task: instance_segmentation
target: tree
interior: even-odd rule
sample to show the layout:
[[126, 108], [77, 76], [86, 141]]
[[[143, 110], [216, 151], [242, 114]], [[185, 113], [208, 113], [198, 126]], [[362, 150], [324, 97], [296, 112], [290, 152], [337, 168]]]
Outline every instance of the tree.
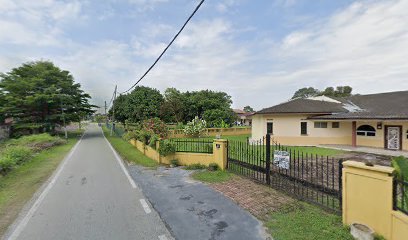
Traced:
[[160, 109], [160, 116], [164, 121], [169, 122], [183, 122], [184, 118], [184, 110], [186, 107], [184, 94], [182, 93], [178, 90], [174, 88], [168, 88], [165, 90], [164, 97], [164, 101]]
[[299, 98], [306, 98], [311, 97], [318, 96], [320, 92], [319, 90], [312, 87], [303, 87], [305, 88], [298, 89], [294, 94], [292, 98], [292, 99]]
[[89, 104], [90, 95], [81, 90], [81, 85], [74, 82], [74, 78], [68, 71], [59, 69], [52, 62], [46, 61], [37, 61], [23, 64], [22, 66], [12, 69], [9, 73], [5, 73], [0, 74], [0, 91], [4, 102], [0, 111], [0, 115], [14, 118], [14, 129], [20, 129], [31, 132], [38, 131], [40, 132], [53, 130], [56, 125], [62, 125], [64, 117], [66, 123], [74, 121], [79, 121], [81, 118], [94, 112], [93, 108], [97, 106]]
[[[163, 97], [159, 91], [155, 89], [147, 87], [141, 86], [137, 86], [131, 93], [124, 95], [119, 96], [114, 102], [113, 106], [115, 109], [115, 119], [116, 119], [124, 123], [126, 119], [131, 122], [137, 122], [142, 121], [147, 119], [159, 117], [160, 107], [164, 101]], [[113, 108], [109, 109], [109, 113], [112, 117], [113, 111], [112, 113]]]
[[249, 106], [246, 106], [242, 109], [246, 112], [254, 112], [254, 109], [253, 108]]

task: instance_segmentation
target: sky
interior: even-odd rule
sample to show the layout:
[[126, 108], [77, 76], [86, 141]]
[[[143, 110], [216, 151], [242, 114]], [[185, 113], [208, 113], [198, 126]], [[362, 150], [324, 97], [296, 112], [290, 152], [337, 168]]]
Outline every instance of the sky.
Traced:
[[[200, 9], [162, 59], [140, 84], [158, 89], [162, 92], [170, 86], [183, 91], [207, 89], [226, 92], [233, 97], [233, 108], [242, 108], [248, 104], [258, 110], [289, 100], [297, 89], [304, 87], [314, 87], [322, 90], [328, 86], [349, 85], [353, 87], [353, 92], [363, 94], [404, 90], [408, 89], [408, 0], [335, 0], [206, 0]], [[0, 72], [7, 72], [27, 61], [50, 60], [62, 69], [70, 71], [86, 92], [91, 94], [93, 103], [100, 106], [111, 99], [114, 86], [118, 84], [118, 91], [123, 92], [139, 79], [170, 41], [199, 2], [198, 0], [80, 0], [63, 1], [51, 0], [0, 0]]]

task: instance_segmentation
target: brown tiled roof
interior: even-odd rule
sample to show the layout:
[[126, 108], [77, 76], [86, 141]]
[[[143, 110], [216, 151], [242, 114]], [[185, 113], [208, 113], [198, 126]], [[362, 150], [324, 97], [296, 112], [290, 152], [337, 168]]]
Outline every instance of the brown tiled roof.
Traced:
[[408, 91], [401, 91], [395, 92], [364, 95], [357, 95], [345, 98], [332, 98], [342, 103], [329, 102], [317, 100], [303, 99], [297, 99], [290, 101], [268, 108], [262, 110], [256, 113], [259, 114], [270, 114], [293, 113], [305, 113], [322, 114], [318, 116], [310, 117], [310, 119], [408, 119]]

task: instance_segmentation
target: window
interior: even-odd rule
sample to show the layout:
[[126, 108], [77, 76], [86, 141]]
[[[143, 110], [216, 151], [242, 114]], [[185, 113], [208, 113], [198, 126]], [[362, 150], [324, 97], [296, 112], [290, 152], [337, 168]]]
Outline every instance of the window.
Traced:
[[375, 128], [369, 125], [362, 125], [357, 128], [357, 135], [362, 136], [376, 136], [376, 132]]
[[314, 122], [314, 128], [327, 128], [327, 124], [328, 126], [327, 122]]
[[272, 136], [273, 132], [273, 122], [268, 122], [267, 125], [267, 134], [271, 134]]
[[307, 122], [301, 122], [301, 135], [307, 135]]
[[338, 122], [332, 122], [332, 128], [339, 128], [340, 127], [340, 123]]

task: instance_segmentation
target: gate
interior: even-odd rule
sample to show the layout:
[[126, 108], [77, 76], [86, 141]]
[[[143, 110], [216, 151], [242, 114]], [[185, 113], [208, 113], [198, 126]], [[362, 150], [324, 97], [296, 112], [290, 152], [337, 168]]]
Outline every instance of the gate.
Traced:
[[227, 166], [228, 170], [247, 177], [298, 198], [321, 206], [324, 208], [337, 212], [341, 212], [341, 182], [342, 160], [331, 157], [315, 155], [305, 152], [300, 151], [295, 147], [283, 146], [271, 140], [271, 136], [267, 135], [258, 141], [228, 141], [228, 161]]

